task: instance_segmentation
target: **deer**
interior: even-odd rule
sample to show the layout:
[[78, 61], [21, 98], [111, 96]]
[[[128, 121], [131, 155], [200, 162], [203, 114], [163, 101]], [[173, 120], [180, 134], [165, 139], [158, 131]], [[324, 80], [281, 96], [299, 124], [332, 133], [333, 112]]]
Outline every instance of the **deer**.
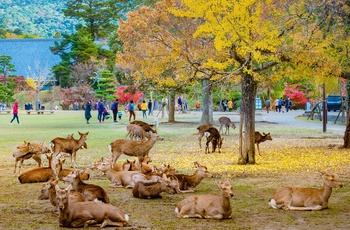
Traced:
[[263, 132], [263, 136], [260, 132], [256, 131], [255, 132], [255, 143], [257, 146], [258, 152], [260, 156], [261, 156], [259, 148], [259, 144], [266, 141], [267, 140], [271, 140], [272, 142], [272, 139], [269, 132], [268, 134], [267, 132], [267, 134]]
[[92, 201], [96, 200], [100, 201], [104, 203], [109, 203], [110, 201], [109, 197], [106, 191], [101, 187], [97, 185], [92, 184], [88, 184], [82, 181], [80, 177], [80, 170], [75, 170], [68, 175], [62, 180], [69, 183], [72, 187], [74, 191], [82, 193], [86, 198], [88, 201]]
[[[63, 169], [63, 165], [65, 161], [65, 159], [62, 160], [58, 159], [58, 164], [56, 165], [57, 169], [57, 172], [58, 178], [62, 180], [66, 176], [74, 171], [73, 169]], [[90, 174], [84, 171], [79, 171], [80, 175], [80, 178], [83, 180], [88, 180], [90, 178]]]
[[78, 166], [76, 162], [76, 152], [84, 146], [84, 144], [87, 139], [87, 137], [86, 137], [89, 133], [90, 132], [82, 133], [78, 132], [80, 136], [79, 140], [77, 140], [73, 138], [63, 138], [57, 137], [52, 140], [51, 139], [50, 145], [52, 149], [54, 160], [57, 156], [59, 159], [58, 154], [62, 153], [66, 153], [70, 154], [70, 158], [72, 167], [73, 167], [73, 164], [72, 157], [74, 161], [74, 168], [77, 168]]
[[236, 128], [235, 124], [230, 120], [230, 118], [223, 116], [224, 117], [220, 117], [219, 120], [220, 125], [219, 132], [220, 130], [222, 135], [223, 133], [223, 127], [227, 128], [225, 130], [225, 135], [228, 132], [229, 135], [229, 129], [231, 126], [234, 130]]
[[108, 147], [112, 154], [112, 159], [110, 163], [114, 165], [116, 161], [119, 157], [123, 153], [129, 156], [134, 156], [138, 157], [139, 162], [142, 162], [144, 157], [148, 154], [150, 150], [154, 145], [157, 141], [165, 139], [161, 137], [154, 133], [152, 134], [150, 131], [150, 137], [147, 142], [140, 142], [129, 140], [122, 139], [118, 139], [108, 145]]
[[171, 194], [175, 194], [176, 192], [174, 188], [173, 188], [170, 180], [165, 176], [162, 178], [158, 178], [158, 180], [156, 181], [149, 181], [151, 182], [145, 181], [138, 181], [133, 188], [132, 191], [133, 196], [137, 198], [145, 199], [162, 198], [161, 193], [164, 192]]
[[224, 138], [222, 138], [218, 130], [214, 127], [209, 127], [204, 133], [207, 139], [206, 144], [205, 154], [209, 153], [209, 143], [213, 144], [212, 145], [212, 153], [214, 153], [216, 149], [217, 146], [218, 148], [219, 153], [221, 153], [220, 149], [221, 149]]
[[109, 226], [113, 226], [118, 227], [128, 226], [129, 216], [123, 211], [117, 207], [110, 204], [103, 203], [99, 202], [90, 201], [80, 202], [73, 202], [69, 200], [69, 191], [62, 189], [60, 189], [57, 185], [56, 190], [56, 194], [58, 202], [59, 214], [59, 226], [64, 227], [87, 227], [91, 225], [97, 225], [101, 227]]
[[42, 163], [41, 156], [42, 154], [51, 153], [50, 149], [43, 145], [43, 143], [35, 143], [31, 142], [31, 143], [24, 141], [25, 142], [21, 145], [17, 146], [13, 151], [13, 157], [15, 158], [15, 162], [14, 177], [16, 174], [16, 170], [18, 163], [19, 162], [20, 162], [18, 168], [19, 168], [19, 172], [17, 173], [20, 173], [24, 160], [26, 160], [32, 158], [38, 163], [38, 167], [41, 167], [41, 161]]
[[178, 203], [175, 209], [175, 214], [176, 212], [178, 218], [185, 218], [218, 219], [218, 220], [225, 219], [231, 219], [232, 217], [231, 197], [233, 197], [233, 193], [231, 183], [228, 181], [217, 182], [217, 183], [221, 190], [221, 195], [204, 194], [200, 195], [193, 195], [183, 200]]
[[107, 177], [108, 180], [112, 182], [112, 184], [108, 186], [111, 187], [118, 187], [133, 188], [136, 180], [147, 180], [144, 174], [143, 174], [138, 171], [115, 171], [111, 166], [110, 162], [102, 162], [101, 164], [97, 166], [97, 169], [104, 173]]
[[269, 201], [269, 205], [273, 208], [277, 209], [292, 210], [306, 211], [311, 210], [322, 210], [328, 208], [328, 201], [331, 195], [333, 188], [342, 188], [343, 186], [335, 177], [333, 174], [326, 174], [319, 171], [320, 176], [323, 178], [323, 186], [321, 189], [311, 188], [303, 188], [289, 187], [285, 187], [275, 192], [272, 197]]
[[214, 126], [211, 125], [199, 125], [197, 128], [199, 135], [198, 139], [199, 143], [199, 147], [201, 148], [201, 140], [204, 135], [204, 132], [209, 128]]
[[195, 187], [204, 179], [202, 178], [212, 178], [213, 176], [208, 170], [206, 166], [199, 164], [201, 163], [195, 162], [194, 163], [195, 167], [197, 168], [195, 173], [193, 175], [175, 174], [176, 178], [177, 177], [179, 184], [179, 189], [191, 192], [193, 192], [195, 191]]
[[157, 133], [157, 131], [152, 128], [152, 126], [145, 122], [137, 120], [134, 121], [129, 124], [131, 124], [138, 125], [142, 127], [143, 128], [145, 132], [150, 133], [148, 132]]
[[144, 141], [145, 138], [149, 139], [150, 137], [150, 136], [141, 126], [134, 124], [128, 124], [127, 127], [127, 133], [125, 137], [125, 140], [129, 135], [130, 137], [131, 141], [132, 140], [136, 139], [135, 140], [139, 139], [140, 141]]
[[52, 179], [55, 179], [56, 177], [51, 165], [52, 157], [47, 155], [46, 154], [49, 164], [49, 166], [47, 167], [40, 167], [29, 169], [21, 173], [18, 177], [19, 182], [23, 184], [24, 183], [31, 183], [46, 182]]

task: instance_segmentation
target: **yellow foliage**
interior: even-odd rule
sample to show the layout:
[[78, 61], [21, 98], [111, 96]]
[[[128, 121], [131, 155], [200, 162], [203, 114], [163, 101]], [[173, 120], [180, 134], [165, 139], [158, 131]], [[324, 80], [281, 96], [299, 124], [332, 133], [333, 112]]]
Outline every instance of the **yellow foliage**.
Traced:
[[37, 85], [36, 81], [32, 78], [28, 77], [26, 80], [27, 85], [35, 90], [36, 90], [37, 86]]

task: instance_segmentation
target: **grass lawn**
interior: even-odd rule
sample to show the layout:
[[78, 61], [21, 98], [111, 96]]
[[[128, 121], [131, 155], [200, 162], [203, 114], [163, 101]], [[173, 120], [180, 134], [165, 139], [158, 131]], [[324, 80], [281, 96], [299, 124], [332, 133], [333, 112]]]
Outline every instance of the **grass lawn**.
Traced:
[[[42, 184], [19, 184], [17, 177], [13, 177], [14, 161], [12, 154], [13, 149], [24, 141], [35, 142], [43, 141], [47, 147], [54, 137], [64, 137], [74, 132], [75, 139], [79, 137], [77, 131], [89, 133], [87, 141], [88, 149], [78, 150], [77, 161], [80, 169], [86, 169], [92, 175], [88, 183], [98, 184], [106, 189], [110, 196], [112, 205], [116, 205], [130, 214], [131, 229], [276, 229], [350, 229], [350, 189], [348, 185], [350, 178], [350, 151], [339, 148], [343, 142], [342, 136], [331, 132], [323, 134], [319, 130], [286, 126], [270, 123], [256, 122], [256, 130], [263, 132], [270, 132], [273, 139], [260, 144], [261, 156], [256, 154], [256, 165], [237, 165], [238, 157], [238, 130], [230, 130], [230, 135], [223, 135], [224, 139], [222, 153], [204, 154], [204, 149], [199, 148], [196, 128], [199, 123], [201, 114], [197, 112], [182, 114], [176, 113], [176, 123], [167, 123], [165, 119], [160, 119], [158, 134], [166, 139], [161, 142], [157, 142], [151, 150], [152, 165], [159, 166], [167, 162], [174, 166], [180, 173], [193, 174], [195, 170], [193, 162], [197, 161], [206, 166], [218, 179], [229, 178], [233, 184], [234, 197], [231, 201], [233, 219], [226, 220], [178, 219], [174, 212], [175, 205], [190, 194], [163, 195], [163, 199], [143, 200], [133, 197], [130, 189], [107, 187], [111, 183], [101, 173], [88, 169], [96, 159], [110, 155], [107, 145], [116, 139], [125, 137], [128, 121], [126, 115], [117, 124], [109, 120], [100, 124], [97, 120], [97, 111], [92, 112], [91, 124], [86, 124], [83, 111], [58, 111], [51, 115], [25, 114], [22, 110], [19, 115], [22, 125], [18, 126], [14, 121], [12, 127], [8, 124], [13, 115], [0, 114], [0, 214], [0, 229], [61, 229], [58, 225], [58, 215], [54, 213], [48, 200], [37, 200]], [[322, 211], [286, 211], [269, 208], [268, 201], [275, 190], [285, 186], [321, 188], [322, 182], [317, 170], [333, 172], [344, 185], [342, 189], [334, 189], [329, 202], [329, 208]], [[214, 179], [204, 179], [197, 187], [196, 194], [220, 194]], [[236, 122], [238, 127], [239, 116], [235, 113], [225, 113], [214, 112], [215, 123], [221, 115], [227, 115]], [[23, 171], [37, 166], [33, 159], [24, 161]], [[137, 119], [152, 123], [154, 116], [142, 120], [141, 112], [137, 112]], [[137, 159], [129, 156], [122, 155], [117, 162]], [[71, 167], [67, 158], [65, 167]], [[202, 146], [206, 143], [203, 137]], [[60, 182], [61, 187], [66, 186]]]

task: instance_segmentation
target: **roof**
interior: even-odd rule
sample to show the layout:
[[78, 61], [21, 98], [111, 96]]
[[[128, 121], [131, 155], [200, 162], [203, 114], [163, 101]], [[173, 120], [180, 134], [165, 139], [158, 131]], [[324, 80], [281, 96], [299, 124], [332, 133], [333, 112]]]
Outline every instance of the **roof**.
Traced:
[[9, 75], [14, 75], [27, 77], [29, 73], [28, 68], [29, 67], [33, 70], [35, 70], [35, 62], [39, 60], [40, 67], [43, 68], [47, 67], [51, 70], [52, 67], [62, 61], [61, 60], [60, 56], [54, 54], [50, 51], [50, 47], [54, 46], [54, 42], [60, 42], [64, 39], [60, 38], [55, 39], [0, 39], [0, 55], [6, 55], [12, 57], [11, 63], [15, 65], [16, 72], [10, 72]]

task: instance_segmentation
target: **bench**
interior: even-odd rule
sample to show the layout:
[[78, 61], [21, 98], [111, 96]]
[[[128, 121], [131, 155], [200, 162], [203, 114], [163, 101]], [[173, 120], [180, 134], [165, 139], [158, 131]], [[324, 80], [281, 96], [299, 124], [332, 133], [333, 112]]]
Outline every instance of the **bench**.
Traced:
[[11, 110], [0, 110], [0, 113], [5, 113], [10, 114], [11, 112]]
[[26, 113], [29, 114], [33, 113], [42, 114], [47, 113], [52, 114], [56, 111], [52, 110], [38, 110], [40, 111], [32, 110], [26, 110]]

